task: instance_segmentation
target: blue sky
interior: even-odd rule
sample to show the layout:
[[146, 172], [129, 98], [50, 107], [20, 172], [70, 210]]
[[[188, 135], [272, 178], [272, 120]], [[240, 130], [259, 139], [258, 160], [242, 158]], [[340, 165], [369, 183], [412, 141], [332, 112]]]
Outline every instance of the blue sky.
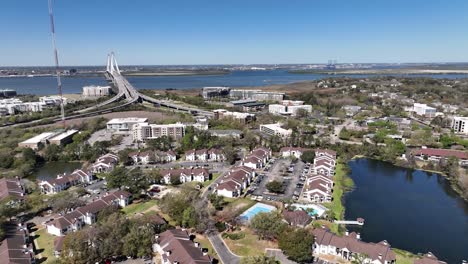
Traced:
[[[107, 53], [112, 50], [116, 52], [119, 64], [230, 64], [275, 63], [325, 63], [330, 59], [335, 59], [339, 62], [468, 62], [468, 0], [290, 0], [286, 1], [272, 0], [185, 0], [55, 0], [54, 7], [57, 36], [61, 65], [101, 65], [105, 63]], [[21, 65], [52, 65], [53, 61], [47, 4], [47, 0], [2, 0], [0, 4], [0, 66]]]

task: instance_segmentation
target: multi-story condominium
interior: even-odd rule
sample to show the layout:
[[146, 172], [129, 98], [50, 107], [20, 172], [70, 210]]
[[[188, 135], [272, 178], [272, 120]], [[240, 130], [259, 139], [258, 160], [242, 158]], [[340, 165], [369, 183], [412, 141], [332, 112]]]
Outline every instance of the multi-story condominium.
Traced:
[[302, 109], [302, 110], [307, 112], [310, 113], [312, 112], [312, 106], [310, 105], [304, 105], [304, 102], [302, 101], [283, 100], [278, 104], [270, 104], [269, 107], [269, 113], [280, 115], [285, 115], [296, 116], [298, 112]]
[[204, 168], [186, 168], [174, 169], [170, 168], [172, 169], [166, 169], [160, 170], [160, 173], [162, 177], [165, 184], [171, 184], [174, 179], [179, 179], [180, 183], [191, 182], [204, 182], [210, 179], [210, 174], [208, 170]]
[[83, 89], [83, 93], [82, 93], [84, 97], [96, 97], [109, 96], [112, 91], [111, 87], [109, 86], [84, 86]]
[[413, 108], [413, 112], [414, 112], [418, 115], [426, 117], [434, 117], [436, 113], [436, 108], [431, 107], [425, 104], [415, 103], [414, 102]]
[[144, 123], [148, 121], [148, 120], [149, 119], [145, 118], [127, 117], [129, 118], [118, 118], [112, 119], [108, 122], [107, 123], [107, 129], [108, 131], [121, 132], [131, 131], [133, 126], [134, 125], [140, 123]]
[[155, 139], [164, 136], [170, 137], [174, 139], [178, 139], [182, 138], [185, 134], [185, 129], [186, 125], [180, 123], [172, 124], [161, 124], [163, 125], [144, 123], [139, 123], [134, 125], [132, 130], [133, 134], [133, 140], [136, 141], [143, 142], [149, 139]]
[[202, 95], [204, 99], [208, 99], [220, 97], [228, 97], [230, 92], [230, 88], [228, 87], [206, 87], [202, 88]]
[[239, 112], [231, 112], [224, 109], [218, 109], [213, 111], [215, 119], [219, 119], [230, 118], [238, 121], [242, 123], [247, 123], [251, 121], [255, 120], [255, 114]]
[[451, 127], [454, 131], [456, 133], [468, 134], [468, 117], [453, 117]]
[[282, 138], [287, 138], [291, 136], [292, 132], [292, 130], [290, 129], [286, 129], [282, 128], [280, 123], [275, 123], [277, 124], [268, 124], [260, 125], [260, 131], [266, 134], [273, 136], [278, 136]]

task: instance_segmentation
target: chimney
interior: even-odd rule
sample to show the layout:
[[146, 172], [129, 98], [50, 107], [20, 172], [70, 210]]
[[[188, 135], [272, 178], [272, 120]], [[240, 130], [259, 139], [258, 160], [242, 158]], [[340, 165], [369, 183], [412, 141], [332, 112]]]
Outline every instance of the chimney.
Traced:
[[359, 241], [361, 238], [360, 233], [357, 233], [356, 236], [356, 237]]
[[346, 231], [345, 234], [345, 236], [349, 236], [349, 231]]
[[200, 247], [200, 243], [198, 242], [196, 242], [194, 243], [195, 247], [199, 248]]

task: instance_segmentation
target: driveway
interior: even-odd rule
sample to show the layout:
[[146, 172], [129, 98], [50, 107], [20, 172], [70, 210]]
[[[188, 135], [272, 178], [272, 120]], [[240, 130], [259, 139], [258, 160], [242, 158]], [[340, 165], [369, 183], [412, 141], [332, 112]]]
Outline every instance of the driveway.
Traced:
[[228, 247], [226, 245], [222, 239], [219, 233], [215, 232], [213, 232], [213, 234], [208, 235], [208, 239], [209, 239], [213, 247], [221, 260], [222, 263], [227, 264], [236, 264], [240, 263], [240, 259], [242, 258], [232, 253]]

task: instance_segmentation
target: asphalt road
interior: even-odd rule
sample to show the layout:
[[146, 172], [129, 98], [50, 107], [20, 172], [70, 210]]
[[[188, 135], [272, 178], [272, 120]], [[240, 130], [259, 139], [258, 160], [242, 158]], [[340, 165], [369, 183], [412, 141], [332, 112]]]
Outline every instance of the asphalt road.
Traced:
[[240, 263], [240, 257], [232, 253], [226, 245], [219, 234], [217, 232], [207, 236], [213, 246], [221, 261], [225, 264], [236, 264]]

